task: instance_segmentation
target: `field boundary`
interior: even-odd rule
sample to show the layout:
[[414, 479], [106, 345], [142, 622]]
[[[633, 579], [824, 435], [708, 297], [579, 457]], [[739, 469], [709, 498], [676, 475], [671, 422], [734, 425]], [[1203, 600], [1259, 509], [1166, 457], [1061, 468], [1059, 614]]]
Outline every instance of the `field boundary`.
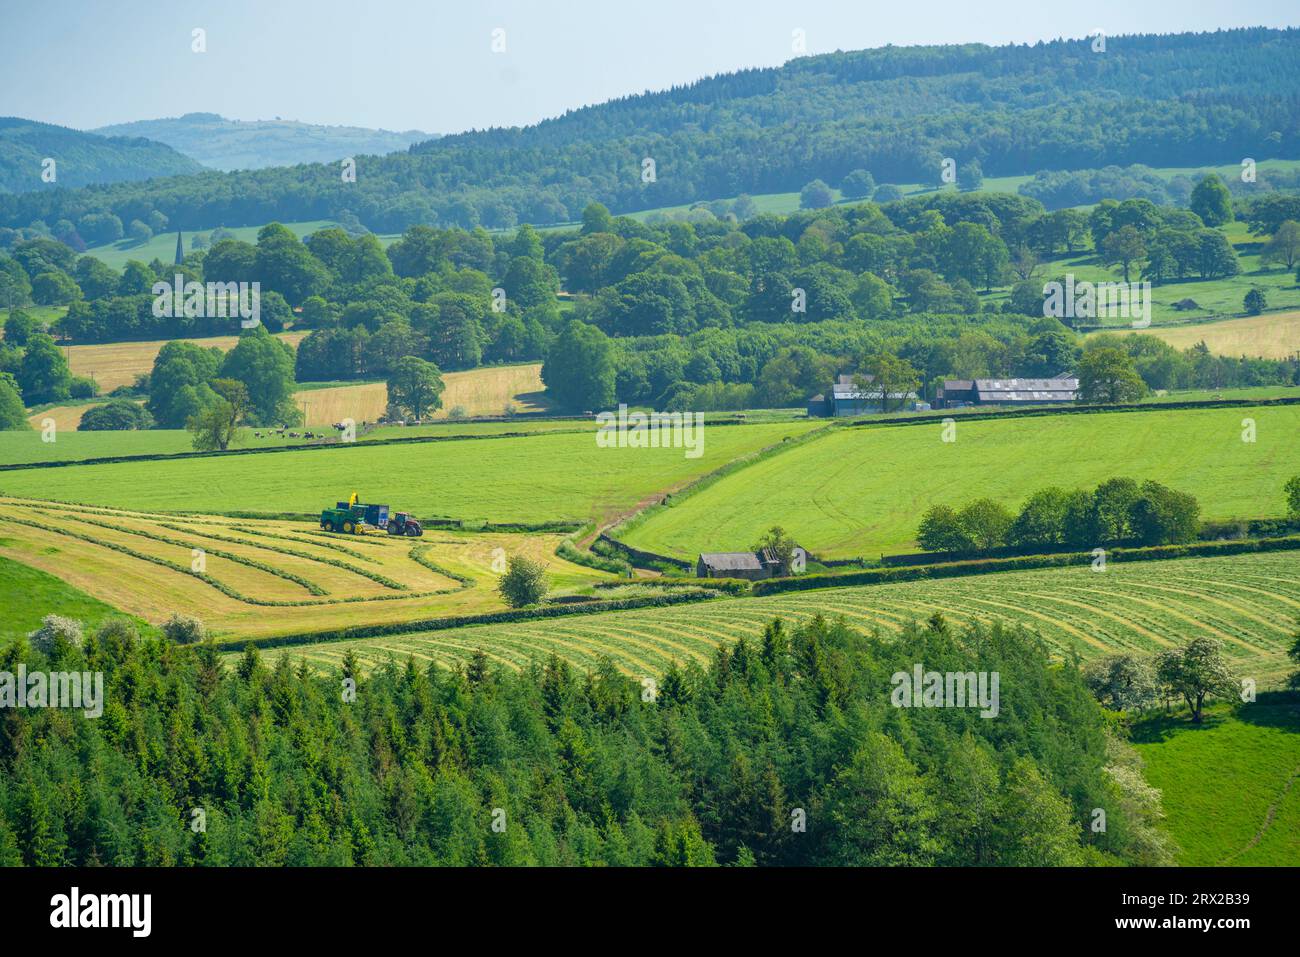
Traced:
[[496, 624], [653, 607], [660, 607], [714, 600], [717, 596], [706, 591], [700, 593], [671, 594], [580, 603], [549, 605], [510, 611], [373, 625], [354, 626], [349, 628], [247, 639], [243, 641], [237, 638], [226, 639], [220, 643], [233, 649], [251, 646], [262, 649], [307, 644], [331, 643], [337, 641], [433, 631], [450, 630], [488, 624]]

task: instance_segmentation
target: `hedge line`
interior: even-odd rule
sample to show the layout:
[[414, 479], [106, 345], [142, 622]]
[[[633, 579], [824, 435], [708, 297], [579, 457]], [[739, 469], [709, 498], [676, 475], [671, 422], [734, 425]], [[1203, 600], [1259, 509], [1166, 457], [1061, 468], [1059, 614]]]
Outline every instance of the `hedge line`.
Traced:
[[458, 586], [454, 588], [439, 590], [428, 594], [446, 594], [465, 590], [473, 586], [476, 582], [471, 577], [465, 576], [437, 564], [426, 558], [426, 553], [433, 548], [428, 544], [418, 544], [413, 546], [408, 553], [409, 558], [422, 566], [457, 582]]
[[[751, 594], [764, 595], [788, 591], [956, 577], [1019, 570], [1029, 570], [1091, 563], [1094, 559], [1091, 552], [1040, 555], [916, 566], [880, 568], [848, 573], [815, 575], [758, 581], [753, 584]], [[1300, 549], [1300, 536], [1156, 546], [1140, 548], [1117, 548], [1106, 552], [1107, 561], [1141, 561], [1213, 556]]]
[[713, 596], [701, 593], [687, 593], [572, 604], [549, 605], [492, 613], [393, 623], [251, 639], [241, 643], [238, 639], [229, 639], [221, 643], [241, 647], [249, 645], [260, 648], [310, 644], [420, 632], [447, 630], [470, 626], [524, 621], [650, 607], [660, 607], [712, 600]]
[[[643, 587], [667, 589], [680, 588], [706, 589], [735, 596], [749, 595], [751, 582], [739, 579], [705, 578], [665, 578], [639, 579], [631, 583], [635, 587]], [[597, 589], [628, 588], [628, 582], [597, 582], [592, 586]]]
[[625, 560], [606, 557], [580, 549], [569, 539], [564, 539], [554, 552], [557, 556], [575, 564], [620, 575], [625, 578], [632, 578], [632, 565]]

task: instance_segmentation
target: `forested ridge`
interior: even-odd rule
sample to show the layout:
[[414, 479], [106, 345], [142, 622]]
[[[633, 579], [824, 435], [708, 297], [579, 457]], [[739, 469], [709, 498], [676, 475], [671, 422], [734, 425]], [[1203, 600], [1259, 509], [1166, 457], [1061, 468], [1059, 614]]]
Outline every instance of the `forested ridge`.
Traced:
[[[1137, 756], [1111, 735], [1075, 664], [1051, 664], [1039, 639], [999, 627], [957, 634], [939, 616], [888, 641], [817, 618], [792, 627], [775, 621], [760, 635], [720, 648], [709, 666], [673, 667], [652, 686], [606, 665], [583, 675], [555, 658], [519, 673], [495, 669], [482, 654], [456, 672], [397, 661], [361, 675], [351, 657], [332, 675], [315, 674], [286, 656], [266, 662], [253, 650], [227, 662], [212, 645], [183, 646], [139, 635], [124, 620], [112, 620], [80, 643], [65, 636], [35, 648], [22, 638], [0, 652], [0, 667], [104, 672], [106, 705], [97, 719], [66, 708], [0, 712], [0, 865], [329, 865], [626, 864], [1053, 865], [1168, 862], [1171, 848], [1157, 829], [1160, 796], [1142, 783]], [[934, 671], [995, 671], [1001, 676], [998, 714], [984, 719], [977, 708], [899, 708], [890, 703], [891, 675], [917, 664]], [[1104, 809], [1105, 829], [1092, 827]]]
[[[835, 184], [853, 169], [869, 169], [880, 183], [932, 182], [942, 157], [980, 164], [986, 174], [1003, 175], [1121, 165], [1186, 166], [1295, 155], [1300, 147], [1300, 45], [1297, 31], [1254, 28], [1212, 33], [1110, 37], [1101, 53], [1086, 39], [993, 48], [979, 45], [877, 49], [797, 58], [778, 68], [743, 71], [577, 110], [526, 128], [474, 131], [417, 144], [408, 152], [358, 159], [356, 183], [344, 183], [334, 163], [226, 174], [212, 173], [127, 184], [0, 197], [0, 224], [13, 227], [107, 211], [128, 222], [160, 211], [175, 228], [191, 229], [332, 218], [347, 212], [375, 231], [395, 232], [417, 223], [508, 228], [519, 222], [571, 222], [593, 200], [621, 212], [731, 196], [796, 190], [815, 177]], [[642, 182], [642, 160], [655, 159], [655, 181]]]
[[[0, 117], [0, 194], [73, 188], [98, 183], [147, 180], [156, 177], [197, 172], [201, 170], [200, 164], [166, 145], [138, 136], [105, 136], [14, 117]], [[48, 166], [48, 159], [55, 159], [55, 166]], [[43, 177], [53, 177], [48, 183]]]

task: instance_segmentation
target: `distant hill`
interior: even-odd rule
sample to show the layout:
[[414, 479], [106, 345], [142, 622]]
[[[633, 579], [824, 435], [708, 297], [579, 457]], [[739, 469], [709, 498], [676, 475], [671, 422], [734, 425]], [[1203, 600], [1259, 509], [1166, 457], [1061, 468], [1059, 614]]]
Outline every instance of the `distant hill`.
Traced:
[[179, 117], [138, 121], [103, 127], [94, 131], [102, 135], [146, 137], [169, 146], [210, 168], [227, 171], [326, 162], [362, 155], [381, 155], [407, 149], [411, 144], [432, 139], [435, 135], [416, 130], [397, 132], [356, 127], [317, 125], [282, 119], [246, 121], [228, 119], [214, 113], [189, 113]]
[[[0, 117], [0, 194], [138, 180], [202, 171], [202, 167], [192, 159], [159, 142], [154, 142], [139, 136], [104, 136], [16, 117]], [[54, 181], [49, 183], [42, 179], [45, 159], [54, 159]]]
[[331, 162], [236, 172], [209, 172], [146, 185], [123, 184], [66, 193], [0, 197], [0, 225], [21, 226], [108, 209], [126, 221], [156, 209], [183, 230], [355, 216], [372, 231], [392, 234], [416, 223], [496, 228], [575, 221], [593, 200], [621, 214], [746, 194], [794, 193], [816, 178], [834, 186], [858, 168], [885, 184], [938, 183], [945, 158], [993, 177], [1120, 166], [1197, 167], [1300, 155], [1300, 29], [1251, 28], [1210, 33], [1108, 37], [1102, 53], [1087, 39], [994, 47], [980, 45], [897, 47], [799, 57], [778, 68], [746, 70], [571, 111], [532, 126], [448, 135], [360, 163], [357, 181], [340, 190], [339, 167]]

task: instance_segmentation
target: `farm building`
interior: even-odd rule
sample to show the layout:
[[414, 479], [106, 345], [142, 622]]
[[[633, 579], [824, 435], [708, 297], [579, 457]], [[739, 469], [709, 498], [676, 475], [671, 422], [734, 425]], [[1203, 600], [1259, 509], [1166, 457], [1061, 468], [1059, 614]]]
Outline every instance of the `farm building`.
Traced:
[[938, 403], [942, 408], [953, 408], [970, 405], [1001, 405], [1024, 406], [1076, 402], [1078, 395], [1078, 378], [1062, 376], [1057, 378], [1037, 379], [1023, 378], [1001, 379], [945, 380], [939, 392]]
[[[839, 375], [828, 393], [815, 396], [808, 402], [808, 416], [813, 417], [842, 417], [882, 412], [880, 393], [862, 389], [851, 375]], [[918, 400], [916, 392], [890, 392], [888, 396], [891, 407], [910, 406]], [[874, 376], [867, 375], [861, 380], [867, 383], [873, 382]]]
[[720, 553], [703, 553], [699, 555], [696, 566], [696, 578], [737, 578], [756, 580], [777, 577], [781, 574], [781, 561], [772, 550], [766, 548], [759, 551]]

